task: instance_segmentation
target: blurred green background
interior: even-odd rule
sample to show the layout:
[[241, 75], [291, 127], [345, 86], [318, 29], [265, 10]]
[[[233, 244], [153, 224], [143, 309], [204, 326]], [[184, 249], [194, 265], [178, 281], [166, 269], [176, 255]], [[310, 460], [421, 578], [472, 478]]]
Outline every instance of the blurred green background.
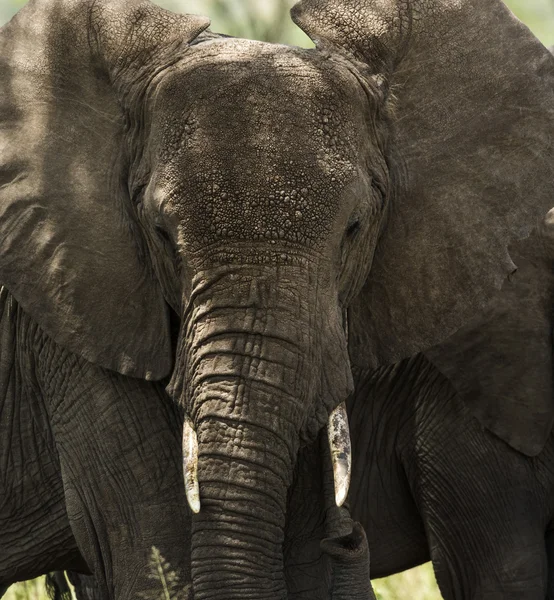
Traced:
[[[173, 10], [208, 15], [212, 20], [212, 28], [216, 31], [242, 37], [294, 44], [305, 46], [310, 44], [309, 40], [293, 25], [288, 16], [289, 8], [294, 5], [296, 0], [154, 0], [158, 4]], [[554, 45], [554, 0], [505, 0], [506, 3], [520, 19], [524, 21], [546, 45]], [[6, 22], [28, 0], [0, 0], [0, 25]]]
[[[307, 46], [312, 45], [307, 37], [295, 27], [288, 17], [288, 11], [296, 0], [155, 0], [158, 4], [173, 10], [208, 15], [212, 20], [212, 29], [224, 33], [242, 37]], [[425, 566], [391, 578], [374, 582], [379, 600], [401, 600], [408, 598], [415, 600], [437, 600], [441, 598], [436, 585], [430, 565]], [[530, 27], [546, 46], [554, 45], [554, 0], [504, 0], [514, 13]], [[44, 600], [44, 587], [41, 580], [11, 587], [5, 600]], [[28, 0], [0, 0], [0, 26], [8, 21]]]

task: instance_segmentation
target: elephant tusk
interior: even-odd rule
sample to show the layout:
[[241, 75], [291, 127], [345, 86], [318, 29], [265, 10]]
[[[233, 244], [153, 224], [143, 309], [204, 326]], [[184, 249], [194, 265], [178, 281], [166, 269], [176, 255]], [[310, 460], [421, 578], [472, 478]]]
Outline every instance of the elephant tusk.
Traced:
[[198, 514], [201, 508], [198, 478], [198, 441], [197, 434], [191, 419], [186, 415], [183, 428], [183, 464], [186, 495], [189, 506], [193, 513]]
[[346, 404], [342, 403], [333, 412], [330, 416], [328, 423], [328, 436], [333, 468], [336, 506], [340, 507], [343, 505], [347, 497], [350, 485], [352, 460], [351, 447], [351, 442]]

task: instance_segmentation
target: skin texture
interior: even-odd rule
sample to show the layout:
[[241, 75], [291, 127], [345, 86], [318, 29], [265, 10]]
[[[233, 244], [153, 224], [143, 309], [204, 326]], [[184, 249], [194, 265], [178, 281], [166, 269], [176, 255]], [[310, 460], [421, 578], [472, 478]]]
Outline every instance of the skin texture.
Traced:
[[16, 307], [6, 290], [0, 291], [0, 315], [2, 362], [0, 386], [2, 437], [2, 455], [10, 458], [11, 467], [3, 473], [2, 497], [6, 499], [1, 511], [2, 527], [1, 582], [9, 584], [15, 581], [31, 578], [57, 568], [88, 569], [79, 553], [67, 518], [59, 458], [56, 451], [46, 406], [32, 387], [32, 382], [22, 376], [15, 347], [16, 328]]
[[[554, 521], [554, 438], [551, 432], [537, 456], [525, 456], [482, 427], [475, 415], [475, 405], [502, 402], [507, 413], [521, 403], [534, 407], [533, 421], [540, 423], [542, 405], [553, 401], [550, 380], [552, 371], [553, 241], [554, 222], [552, 211], [529, 239], [511, 248], [520, 269], [480, 318], [433, 351], [373, 372], [361, 370], [356, 373], [356, 394], [347, 402], [351, 419], [353, 446], [358, 457], [350, 497], [351, 514], [365, 526], [372, 552], [372, 577], [380, 577], [412, 567], [432, 559], [441, 592], [445, 599], [524, 598], [540, 600], [554, 597], [554, 570], [551, 532]], [[436, 363], [461, 371], [453, 380], [465, 383], [460, 394], [437, 368]], [[529, 431], [529, 422], [524, 420], [514, 434], [525, 436]]]
[[358, 469], [364, 468], [364, 476], [356, 479], [349, 498], [352, 514], [365, 526], [371, 550], [371, 577], [382, 577], [432, 560], [441, 593], [445, 599], [490, 599], [494, 598], [542, 600], [554, 598], [553, 546], [551, 533], [554, 516], [554, 441], [551, 435], [539, 456], [530, 458], [512, 449], [501, 440], [484, 429], [449, 383], [429, 361], [421, 356], [371, 374], [360, 374], [360, 392], [350, 404], [352, 418], [363, 416], [369, 428], [351, 431], [359, 458]]
[[[133, 597], [145, 584], [139, 575], [153, 541], [160, 541], [162, 554], [192, 581], [196, 599], [371, 598], [366, 538], [346, 509], [333, 507], [330, 462], [321, 446], [313, 464], [302, 453], [316, 442], [332, 411], [355, 390], [351, 367], [374, 368], [442, 342], [487, 303], [515, 267], [506, 249], [546, 213], [552, 199], [554, 59], [533, 36], [507, 14], [501, 2], [343, 2], [303, 1], [293, 12], [294, 19], [321, 44], [313, 51], [198, 34], [209, 24], [202, 17], [177, 16], [140, 0], [32, 0], [0, 34], [0, 279], [44, 337], [28, 339], [24, 330], [16, 342], [41, 355], [26, 369], [41, 382], [62, 473], [67, 513], [80, 550], [110, 596]], [[170, 398], [186, 410], [198, 432], [201, 511], [186, 528], [176, 455], [175, 424], [157, 386], [143, 383], [167, 377]], [[291, 501], [307, 489], [318, 495], [309, 506]], [[304, 529], [297, 526], [299, 515], [307, 512]]]
[[[182, 580], [188, 580], [187, 561], [182, 542], [190, 528], [182, 483], [179, 445], [181, 417], [160, 386], [100, 369], [56, 345], [22, 311], [6, 290], [1, 293], [1, 341], [3, 376], [0, 387], [2, 418], [2, 455], [10, 458], [11, 467], [4, 470], [3, 491], [0, 582], [7, 584], [31, 578], [56, 569], [69, 569], [85, 574], [94, 571], [96, 582], [93, 598], [136, 598], [138, 594], [153, 590], [147, 567], [152, 546], [156, 546]], [[86, 589], [79, 598], [91, 600]]]

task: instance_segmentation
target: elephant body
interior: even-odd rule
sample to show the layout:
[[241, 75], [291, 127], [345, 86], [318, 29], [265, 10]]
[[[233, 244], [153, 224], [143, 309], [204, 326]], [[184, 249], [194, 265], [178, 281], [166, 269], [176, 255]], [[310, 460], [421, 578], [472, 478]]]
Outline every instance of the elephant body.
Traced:
[[[554, 597], [554, 446], [551, 412], [553, 403], [554, 211], [544, 221], [527, 240], [510, 248], [520, 268], [483, 313], [438, 347], [389, 367], [373, 371], [361, 369], [355, 373], [356, 391], [349, 402], [354, 454], [360, 458], [354, 470], [350, 501], [353, 516], [365, 526], [372, 554], [372, 577], [381, 577], [432, 560], [442, 595], [448, 600], [502, 598], [526, 598], [540, 600]], [[494, 435], [481, 421], [491, 421], [504, 436]]]
[[5, 461], [2, 479], [2, 508], [0, 512], [0, 584], [7, 585], [57, 569], [68, 569], [86, 574], [94, 570], [97, 589], [103, 598], [134, 598], [157, 586], [147, 575], [152, 546], [157, 547], [185, 585], [188, 566], [183, 546], [190, 529], [182, 482], [180, 446], [181, 416], [158, 385], [124, 377], [96, 367], [56, 346], [25, 314], [4, 288], [0, 295], [0, 347], [1, 455]]
[[447, 380], [425, 356], [419, 356], [372, 374], [359, 373], [360, 388], [349, 407], [352, 421], [370, 423], [371, 431], [352, 427], [353, 444], [360, 462], [353, 468], [363, 472], [352, 489], [350, 499], [352, 515], [365, 525], [371, 551], [371, 573], [373, 578], [386, 576], [432, 560], [439, 586], [445, 600], [497, 598], [540, 600], [554, 597], [554, 435], [550, 435], [541, 453], [534, 457], [528, 457], [512, 448], [496, 436], [485, 430]]
[[17, 305], [6, 290], [0, 290], [0, 351], [1, 363], [0, 376], [1, 454], [7, 462], [3, 470], [2, 487], [1, 533], [0, 580], [4, 585], [32, 578], [57, 568], [88, 569], [80, 555], [71, 530], [66, 510], [61, 470], [46, 403], [33, 385], [33, 374], [17, 332], [19, 319]]

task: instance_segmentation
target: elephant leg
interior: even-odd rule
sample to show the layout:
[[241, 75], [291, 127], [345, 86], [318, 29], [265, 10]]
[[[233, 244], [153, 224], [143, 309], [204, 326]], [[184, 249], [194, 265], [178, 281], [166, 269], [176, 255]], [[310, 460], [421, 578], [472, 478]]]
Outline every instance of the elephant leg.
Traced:
[[0, 597], [11, 583], [31, 579], [53, 570], [69, 568], [86, 571], [87, 567], [80, 554], [67, 517], [63, 484], [58, 456], [50, 424], [48, 409], [29, 369], [18, 338], [16, 311], [15, 303], [5, 290], [0, 289], [0, 456], [1, 460], [0, 495]]
[[72, 594], [66, 577], [64, 571], [57, 571], [50, 573], [46, 576], [45, 583], [47, 595], [51, 600], [72, 600]]
[[100, 597], [121, 600], [135, 600], [145, 594], [157, 595], [163, 584], [151, 576], [152, 549], [156, 547], [184, 586], [188, 579], [187, 567], [189, 563], [187, 536], [189, 528], [182, 476], [181, 443], [181, 419], [161, 388], [138, 379], [126, 378], [94, 366], [52, 345], [41, 352], [45, 359], [39, 366], [41, 383], [49, 398], [52, 426], [59, 454], [68, 514], [73, 533], [85, 558], [96, 578]]
[[418, 416], [412, 451], [405, 456], [407, 471], [424, 521], [438, 584], [445, 600], [545, 600], [547, 585], [547, 559], [544, 542], [545, 516], [549, 492], [539, 479], [540, 463], [513, 450], [502, 441], [483, 429], [475, 418], [471, 416], [459, 398], [454, 395], [428, 398], [417, 408]]
[[411, 490], [401, 458], [404, 446], [413, 438], [412, 408], [405, 395], [411, 396], [417, 383], [410, 378], [409, 363], [405, 361], [403, 370], [399, 367], [383, 369], [378, 372], [360, 372], [356, 374], [356, 392], [348, 401], [353, 460], [351, 485], [349, 499], [353, 518], [363, 525], [368, 537], [371, 554], [371, 579], [380, 578], [415, 567], [430, 560], [429, 551], [423, 522]]

